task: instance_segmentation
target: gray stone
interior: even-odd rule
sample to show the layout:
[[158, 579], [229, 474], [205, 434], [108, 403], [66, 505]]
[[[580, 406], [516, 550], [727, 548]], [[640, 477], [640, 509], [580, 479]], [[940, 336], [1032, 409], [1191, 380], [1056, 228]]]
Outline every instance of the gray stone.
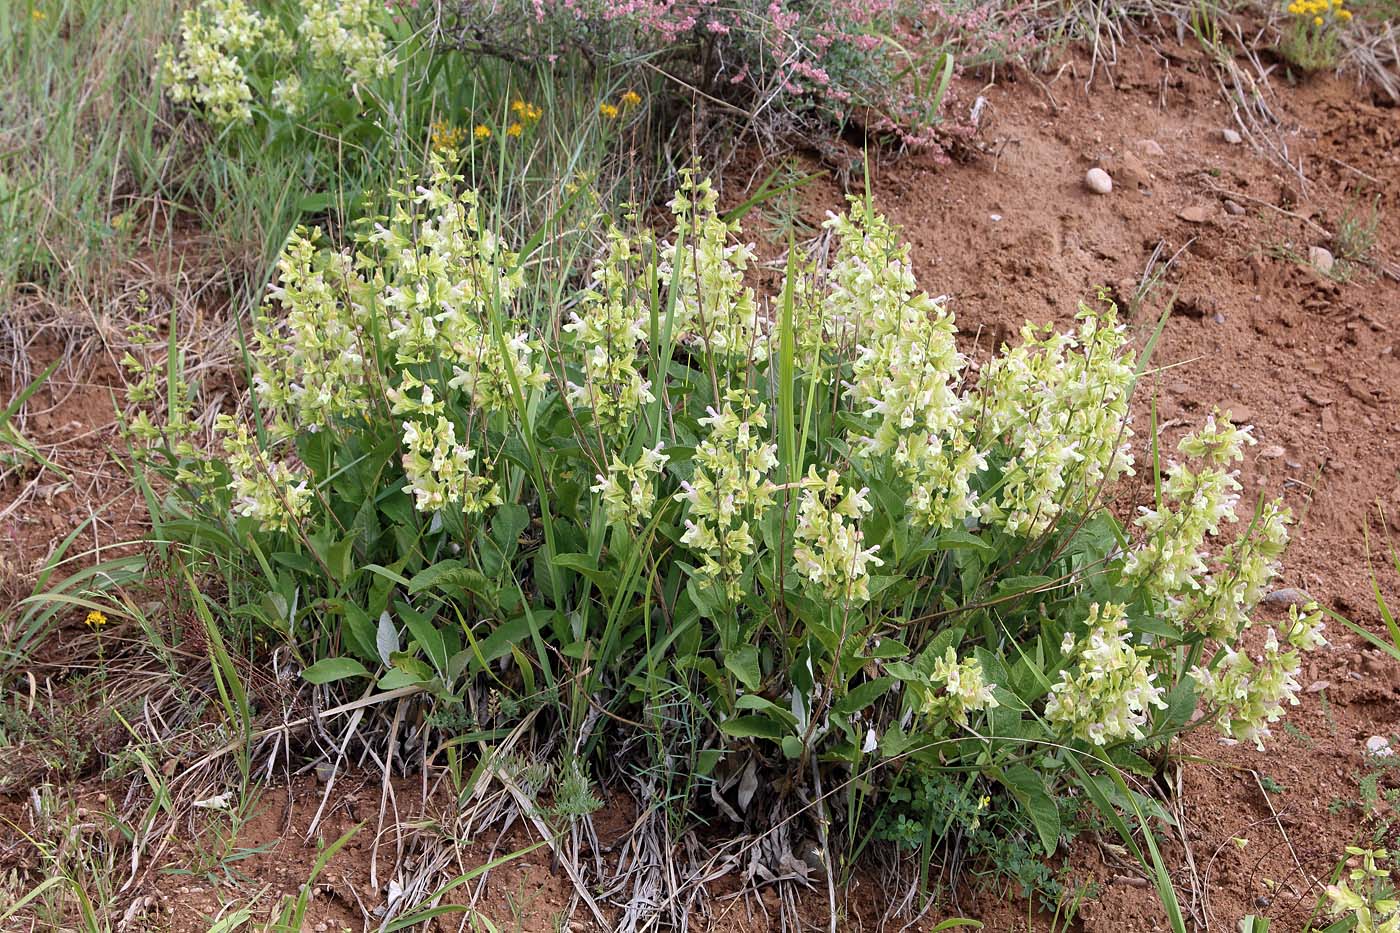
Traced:
[[1237, 145], [1242, 143], [1243, 139], [1240, 133], [1231, 128], [1225, 128], [1221, 130], [1221, 135], [1225, 142], [1231, 145]]
[[1335, 261], [1332, 253], [1324, 247], [1314, 246], [1309, 248], [1308, 257], [1309, 262], [1319, 273], [1326, 275], [1331, 272]]
[[1305, 591], [1297, 588], [1285, 587], [1271, 591], [1261, 599], [1261, 605], [1284, 609], [1295, 605], [1301, 608], [1315, 600]]

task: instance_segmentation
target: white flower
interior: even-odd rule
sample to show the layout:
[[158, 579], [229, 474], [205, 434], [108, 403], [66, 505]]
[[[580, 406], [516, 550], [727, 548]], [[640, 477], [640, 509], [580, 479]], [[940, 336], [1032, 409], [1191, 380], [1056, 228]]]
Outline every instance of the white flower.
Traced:
[[1129, 738], [1142, 739], [1150, 707], [1165, 708], [1164, 689], [1156, 685], [1146, 654], [1131, 644], [1124, 606], [1092, 604], [1087, 622], [1090, 631], [1081, 639], [1075, 639], [1072, 633], [1066, 632], [1062, 648], [1077, 671], [1063, 670], [1058, 683], [1053, 686], [1045, 710], [1047, 720], [1062, 727], [1071, 735], [1101, 746]]

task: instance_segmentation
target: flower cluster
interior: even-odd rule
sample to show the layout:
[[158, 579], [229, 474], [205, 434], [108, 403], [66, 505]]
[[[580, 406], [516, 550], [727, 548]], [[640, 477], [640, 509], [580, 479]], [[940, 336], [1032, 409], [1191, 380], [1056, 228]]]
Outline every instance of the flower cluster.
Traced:
[[1199, 463], [1197, 470], [1182, 462], [1172, 462], [1167, 468], [1159, 508], [1142, 507], [1136, 523], [1144, 532], [1143, 542], [1124, 557], [1121, 569], [1123, 581], [1167, 601], [1173, 619], [1215, 637], [1231, 637], [1244, 625], [1244, 618], [1254, 606], [1272, 575], [1286, 540], [1287, 510], [1279, 503], [1271, 503], [1255, 525], [1255, 534], [1233, 546], [1224, 556], [1234, 563], [1213, 576], [1208, 574], [1206, 539], [1219, 533], [1222, 524], [1236, 522], [1239, 485], [1236, 472], [1226, 468], [1242, 459], [1244, 445], [1255, 443], [1249, 428], [1236, 428], [1227, 413], [1215, 412], [1200, 430], [1182, 438], [1177, 451]]
[[430, 145], [433, 150], [440, 153], [458, 149], [468, 137], [468, 129], [440, 119], [434, 122], [430, 128]]
[[936, 720], [947, 720], [967, 728], [969, 712], [991, 709], [1000, 705], [994, 694], [994, 685], [986, 680], [981, 663], [975, 656], [969, 656], [960, 661], [953, 647], [948, 647], [942, 656], [933, 659], [927, 687], [923, 692], [922, 712]]
[[580, 310], [572, 312], [563, 330], [570, 335], [581, 366], [581, 382], [567, 382], [567, 397], [571, 405], [591, 411], [598, 428], [608, 435], [618, 434], [628, 426], [642, 406], [653, 401], [650, 384], [640, 370], [639, 354], [645, 335], [643, 327], [648, 314], [644, 295], [638, 294], [636, 266], [640, 258], [638, 242], [614, 229], [609, 234], [609, 247], [605, 257], [592, 274], [593, 286], [581, 297]]
[[663, 248], [661, 274], [675, 294], [677, 326], [698, 347], [728, 366], [764, 361], [768, 356], [766, 319], [758, 312], [752, 289], [744, 285], [744, 273], [753, 258], [753, 246], [730, 242], [736, 228], [718, 215], [718, 195], [708, 178], [697, 183], [688, 171], [669, 205], [675, 217], [675, 239]]
[[633, 530], [640, 528], [650, 519], [657, 499], [656, 481], [669, 458], [661, 452], [661, 444], [653, 448], [643, 447], [637, 459], [631, 463], [624, 462], [620, 456], [613, 454], [606, 475], [598, 474], [591, 491], [600, 494], [603, 509], [609, 523]]
[[1124, 607], [1114, 604], [1089, 606], [1088, 633], [1078, 640], [1072, 631], [1065, 634], [1062, 649], [1068, 662], [1075, 666], [1076, 671], [1062, 670], [1059, 682], [1053, 686], [1045, 708], [1046, 719], [1073, 736], [1100, 746], [1129, 738], [1142, 739], [1150, 707], [1166, 708], [1162, 687], [1156, 685], [1147, 653], [1133, 644]]
[[234, 513], [255, 520], [262, 530], [285, 532], [308, 514], [313, 496], [305, 472], [288, 462], [270, 460], [265, 449], [261, 449], [245, 424], [236, 424], [228, 415], [220, 417], [219, 429], [224, 436], [223, 446], [231, 479], [229, 489], [232, 494]]
[[803, 482], [794, 538], [793, 560], [799, 572], [819, 587], [826, 598], [843, 602], [862, 603], [869, 600], [868, 568], [882, 566], [878, 546], [863, 547], [864, 541], [858, 521], [872, 509], [866, 499], [869, 489], [852, 491], [842, 486], [837, 471], [829, 470], [823, 479], [813, 465]]
[[432, 513], [450, 507], [457, 507], [466, 515], [476, 515], [501, 502], [499, 490], [489, 478], [476, 472], [477, 456], [476, 451], [458, 442], [455, 423], [441, 414], [430, 423], [411, 420], [404, 422], [402, 464], [407, 482], [404, 491], [412, 495], [418, 511]]
[[[386, 37], [376, 23], [376, 0], [301, 0], [301, 16], [294, 29], [299, 45], [275, 19], [249, 8], [245, 0], [206, 0], [182, 15], [178, 47], [162, 47], [157, 63], [169, 97], [173, 102], [197, 104], [215, 125], [246, 124], [253, 120], [255, 74], [272, 73], [270, 100], [272, 108], [294, 117], [306, 109], [305, 79], [311, 78], [337, 86], [347, 82], [353, 87], [387, 76], [396, 65]], [[304, 74], [294, 61], [304, 52]]]
[[1262, 750], [1263, 740], [1271, 734], [1270, 725], [1282, 717], [1284, 704], [1297, 705], [1300, 686], [1296, 678], [1300, 668], [1300, 652], [1324, 646], [1322, 611], [1313, 603], [1300, 610], [1295, 606], [1290, 608], [1290, 616], [1283, 630], [1287, 650], [1280, 643], [1277, 631], [1271, 627], [1267, 629], [1262, 653], [1257, 659], [1227, 643], [1214, 663], [1193, 668], [1189, 673], [1197, 684], [1209, 715], [1219, 730], [1228, 738], [1253, 742]]
[[166, 46], [161, 49], [158, 58], [162, 79], [167, 84], [167, 93], [174, 102], [199, 104], [214, 123], [225, 124], [251, 121], [253, 98], [246, 73], [239, 57], [258, 49], [267, 38], [280, 35], [276, 27], [241, 0], [207, 0], [198, 7], [185, 11], [181, 18], [179, 50]]
[[1091, 501], [1101, 487], [1132, 471], [1128, 404], [1134, 377], [1134, 355], [1126, 349], [1126, 328], [1116, 320], [1116, 310], [1096, 311], [1080, 306], [1078, 334], [1040, 332], [1028, 325], [1022, 331], [1022, 344], [995, 357], [982, 372], [980, 397], [985, 403], [985, 430], [1009, 451], [998, 499], [983, 502], [982, 518], [1022, 537], [1035, 537], [1053, 526], [1070, 502]]
[[1323, 27], [1329, 16], [1343, 22], [1351, 21], [1353, 14], [1344, 7], [1345, 0], [1294, 0], [1287, 6], [1287, 12], [1293, 16], [1311, 23], [1315, 27]]
[[351, 85], [360, 85], [388, 75], [396, 65], [387, 48], [387, 39], [374, 22], [375, 0], [303, 0], [303, 18], [297, 30], [317, 67], [328, 73], [339, 68]]
[[839, 237], [840, 245], [830, 273], [831, 287], [823, 302], [830, 327], [858, 347], [847, 394], [859, 412], [874, 425], [856, 451], [864, 460], [891, 463], [896, 474], [910, 484], [910, 511], [921, 524], [938, 529], [959, 525], [979, 509], [970, 482], [987, 464], [985, 454], [974, 446], [966, 399], [957, 392], [964, 360], [955, 345], [953, 320], [942, 304], [917, 289], [906, 247], [898, 245], [893, 229], [864, 202], [853, 198], [851, 215], [831, 216], [824, 225]]
[[675, 498], [688, 504], [682, 542], [699, 555], [702, 562], [696, 573], [702, 582], [719, 581], [730, 601], [738, 601], [743, 593], [740, 584], [746, 561], [755, 551], [753, 528], [772, 504], [773, 486], [767, 476], [777, 461], [775, 445], [764, 440], [767, 424], [764, 407], [746, 390], [729, 390], [719, 410], [712, 408], [700, 421], [709, 431], [694, 453], [695, 473], [690, 481], [683, 482]]

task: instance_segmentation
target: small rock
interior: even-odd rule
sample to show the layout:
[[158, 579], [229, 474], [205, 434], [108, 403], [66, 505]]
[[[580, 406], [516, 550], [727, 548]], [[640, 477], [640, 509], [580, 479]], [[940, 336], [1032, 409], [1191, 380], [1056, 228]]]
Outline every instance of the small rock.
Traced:
[[1304, 590], [1290, 587], [1286, 587], [1272, 590], [1260, 600], [1261, 605], [1284, 609], [1295, 605], [1301, 608], [1314, 601], [1312, 597]]
[[1148, 157], [1159, 158], [1165, 156], [1165, 152], [1161, 146], [1155, 140], [1149, 139], [1143, 139], [1138, 142], [1138, 148], [1143, 155]]
[[1266, 908], [1270, 906], [1272, 902], [1272, 898], [1262, 895], [1257, 897], [1254, 902], [1255, 906], [1259, 908]]
[[1363, 671], [1369, 674], [1379, 674], [1384, 672], [1387, 666], [1383, 655], [1377, 653], [1366, 655], [1362, 661], [1362, 667]]
[[315, 764], [314, 769], [315, 779], [322, 784], [327, 784], [335, 777], [336, 771], [336, 766], [332, 762], [324, 761], [320, 761]]
[[1178, 215], [1181, 219], [1191, 223], [1204, 223], [1209, 219], [1210, 213], [1209, 208], [1204, 205], [1193, 205], [1182, 210]]
[[318, 922], [313, 927], [314, 933], [326, 933], [328, 926], [325, 922]]
[[1226, 318], [1224, 314], [1217, 311], [1212, 316], [1212, 321], [1217, 324], [1223, 324], [1226, 322]]
[[1305, 692], [1309, 694], [1314, 694], [1319, 693], [1331, 687], [1331, 682], [1327, 680], [1316, 680], [1307, 687]]
[[1139, 158], [1129, 150], [1124, 150], [1122, 157], [1122, 165], [1123, 171], [1130, 183], [1139, 187], [1150, 187], [1151, 179], [1149, 171]]
[[1093, 193], [1104, 195], [1111, 193], [1113, 186], [1112, 180], [1108, 173], [1102, 169], [1096, 167], [1088, 170], [1084, 180], [1086, 185]]
[[1221, 136], [1226, 143], [1232, 145], [1238, 145], [1242, 143], [1243, 139], [1240, 133], [1231, 128], [1224, 128], [1221, 132]]
[[1240, 216], [1245, 214], [1245, 208], [1235, 201], [1230, 199], [1226, 199], [1223, 204], [1225, 211], [1232, 216]]
[[1276, 459], [1285, 456], [1286, 452], [1285, 448], [1279, 445], [1270, 445], [1263, 448], [1258, 455], [1259, 459]]
[[1242, 404], [1230, 404], [1221, 406], [1223, 412], [1228, 414], [1229, 421], [1234, 424], [1243, 424], [1252, 423], [1254, 419], [1254, 413], [1249, 407]]
[[1324, 247], [1314, 246], [1309, 248], [1308, 257], [1309, 262], [1319, 273], [1326, 275], [1330, 273], [1334, 265], [1335, 260], [1331, 252]]
[[991, 222], [1000, 222], [1003, 218], [1001, 214], [995, 213], [989, 214]]
[[1380, 758], [1390, 757], [1394, 752], [1388, 739], [1382, 736], [1374, 735], [1366, 740], [1366, 749], [1373, 757]]

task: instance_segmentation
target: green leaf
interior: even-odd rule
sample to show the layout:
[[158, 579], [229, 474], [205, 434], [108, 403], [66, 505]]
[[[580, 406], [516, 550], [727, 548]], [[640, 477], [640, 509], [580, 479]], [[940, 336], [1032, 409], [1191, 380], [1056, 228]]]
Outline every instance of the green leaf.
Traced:
[[994, 546], [979, 536], [965, 530], [954, 528], [943, 532], [934, 539], [933, 546], [939, 550], [966, 549], [986, 552], [995, 550]]
[[1001, 780], [1018, 800], [1027, 813], [1036, 829], [1047, 857], [1053, 856], [1058, 846], [1061, 827], [1059, 811], [1041, 776], [1024, 764], [1015, 764], [1001, 774]]
[[787, 734], [787, 730], [779, 723], [765, 716], [753, 715], [727, 720], [720, 725], [721, 731], [730, 737], [739, 738], [765, 738], [777, 741]]
[[739, 697], [735, 704], [735, 709], [754, 712], [763, 712], [776, 719], [785, 723], [791, 728], [796, 728], [797, 720], [791, 711], [787, 710], [770, 700], [757, 694], [746, 694]]
[[898, 682], [898, 678], [891, 676], [882, 676], [856, 686], [832, 706], [832, 714], [847, 715], [866, 708], [884, 695]]
[[302, 671], [302, 678], [313, 684], [323, 684], [354, 677], [368, 677], [370, 673], [361, 662], [347, 657], [324, 658]]
[[447, 559], [434, 564], [414, 575], [408, 586], [408, 593], [416, 594], [439, 586], [443, 578], [453, 572], [463, 569], [462, 563], [454, 559]]
[[763, 683], [758, 648], [753, 645], [744, 645], [726, 653], [724, 660], [724, 667], [737, 678], [747, 690], [758, 691]]

